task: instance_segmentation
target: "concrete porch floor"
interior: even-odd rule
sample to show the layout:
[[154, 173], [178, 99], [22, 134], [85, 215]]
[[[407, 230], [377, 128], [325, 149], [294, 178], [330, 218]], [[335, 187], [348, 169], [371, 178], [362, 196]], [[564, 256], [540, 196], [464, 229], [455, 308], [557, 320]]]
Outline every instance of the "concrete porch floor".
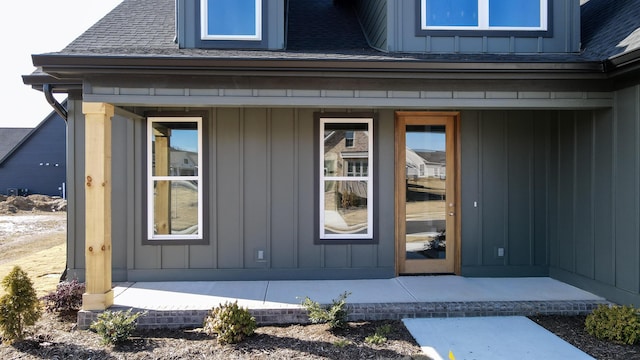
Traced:
[[[329, 304], [345, 291], [350, 293], [346, 300], [350, 320], [369, 320], [444, 317], [501, 316], [547, 314], [587, 314], [600, 304], [607, 303], [606, 299], [553, 279], [544, 277], [526, 278], [468, 278], [457, 276], [408, 276], [388, 279], [342, 280], [250, 281], [203, 281], [118, 283], [114, 288], [114, 304], [110, 310], [123, 310], [131, 308], [135, 311], [149, 311], [146, 317], [139, 319], [139, 327], [200, 327], [208, 311], [219, 304], [237, 301], [239, 305], [248, 308], [260, 324], [308, 323], [307, 315], [301, 304], [305, 297], [323, 304]], [[81, 311], [78, 316], [79, 328], [87, 328], [99, 312]]]

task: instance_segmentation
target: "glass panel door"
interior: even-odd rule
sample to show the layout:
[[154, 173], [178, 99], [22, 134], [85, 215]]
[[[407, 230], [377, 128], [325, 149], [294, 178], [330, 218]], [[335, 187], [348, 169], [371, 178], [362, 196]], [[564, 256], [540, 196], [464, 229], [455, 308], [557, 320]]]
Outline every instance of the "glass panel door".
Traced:
[[398, 112], [396, 120], [396, 219], [397, 265], [398, 273], [454, 273], [456, 260], [455, 242], [456, 228], [456, 186], [455, 137], [455, 121], [457, 114], [452, 113]]
[[406, 191], [405, 212], [405, 220], [406, 224], [405, 239], [406, 259], [446, 259], [446, 146], [446, 130], [444, 125], [406, 125], [405, 182]]

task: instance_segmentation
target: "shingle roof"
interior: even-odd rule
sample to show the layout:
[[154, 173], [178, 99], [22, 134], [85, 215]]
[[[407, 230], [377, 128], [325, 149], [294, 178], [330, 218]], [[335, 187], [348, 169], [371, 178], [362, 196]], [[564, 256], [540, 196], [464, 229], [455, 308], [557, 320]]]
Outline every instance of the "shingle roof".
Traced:
[[27, 137], [33, 129], [31, 128], [0, 128], [0, 165], [4, 160], [18, 145], [22, 143], [23, 139]]
[[332, 1], [304, 0], [289, 1], [289, 15], [287, 45], [287, 50], [336, 50], [340, 49], [371, 50], [360, 26], [354, 10], [350, 4]]
[[528, 55], [506, 54], [417, 54], [380, 52], [368, 46], [352, 9], [334, 4], [333, 0], [289, 0], [289, 18], [287, 38], [287, 49], [282, 51], [192, 49], [179, 49], [175, 39], [175, 0], [125, 0], [56, 55], [96, 55], [126, 57], [140, 56], [163, 57], [198, 57], [218, 59], [318, 60], [340, 60], [451, 62], [576, 62], [588, 62], [601, 61], [613, 56], [640, 47], [640, 0], [588, 0], [582, 6], [582, 41], [584, 52], [580, 54], [534, 54]]
[[640, 47], [640, 0], [589, 0], [581, 5], [581, 19], [582, 27], [581, 32], [582, 46], [586, 55], [603, 60], [632, 51]]

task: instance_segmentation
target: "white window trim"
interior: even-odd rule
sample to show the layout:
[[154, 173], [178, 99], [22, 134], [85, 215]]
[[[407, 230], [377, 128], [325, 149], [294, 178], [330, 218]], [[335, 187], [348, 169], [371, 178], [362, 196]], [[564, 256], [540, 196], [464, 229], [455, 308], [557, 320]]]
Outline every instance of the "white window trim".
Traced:
[[[319, 191], [319, 237], [321, 240], [338, 239], [342, 240], [363, 239], [373, 239], [373, 210], [374, 206], [373, 177], [374, 172], [373, 155], [374, 148], [373, 147], [373, 118], [320, 118], [319, 144], [319, 170], [320, 178], [318, 191]], [[324, 165], [324, 144], [325, 140], [324, 133], [326, 123], [363, 123], [367, 124], [368, 142], [368, 156], [367, 156], [369, 167], [367, 176], [325, 176]], [[367, 232], [363, 234], [329, 234], [325, 233], [325, 184], [326, 181], [367, 181]]]
[[[203, 240], [203, 189], [202, 176], [203, 172], [202, 161], [203, 156], [202, 149], [202, 117], [149, 117], [147, 123], [147, 238], [152, 241], [159, 240]], [[153, 124], [160, 122], [197, 122], [198, 152], [198, 175], [190, 176], [157, 176], [153, 175], [153, 150], [152, 146]], [[178, 234], [160, 235], [154, 234], [154, 181], [160, 181], [163, 180], [169, 180], [173, 181], [188, 180], [197, 180], [198, 184], [198, 232], [196, 235], [190, 234], [182, 235]]]
[[255, 25], [256, 33], [253, 35], [222, 35], [208, 34], [207, 30], [208, 28], [208, 0], [201, 0], [201, 40], [226, 40], [249, 41], [262, 41], [262, 0], [255, 0]]
[[421, 0], [421, 30], [466, 30], [470, 31], [479, 30], [494, 30], [517, 31], [546, 31], [548, 27], [548, 0], [540, 0], [540, 27], [519, 27], [489, 26], [489, 0], [478, 0], [478, 26], [427, 26], [426, 11], [426, 0]]

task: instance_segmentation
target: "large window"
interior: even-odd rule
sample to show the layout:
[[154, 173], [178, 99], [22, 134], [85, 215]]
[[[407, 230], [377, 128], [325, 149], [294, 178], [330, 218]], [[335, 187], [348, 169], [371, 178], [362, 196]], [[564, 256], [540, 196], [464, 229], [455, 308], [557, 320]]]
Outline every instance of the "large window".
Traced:
[[202, 161], [202, 119], [198, 117], [158, 117], [148, 119], [148, 140], [147, 157], [148, 217], [148, 240], [198, 240], [203, 238], [203, 230]]
[[262, 39], [262, 0], [201, 0], [201, 36], [202, 40], [254, 40], [258, 41]]
[[320, 218], [319, 235], [320, 239], [371, 239], [373, 235], [373, 179], [372, 175], [373, 153], [373, 119], [335, 118], [320, 118], [320, 162], [321, 166], [319, 187]]
[[421, 0], [421, 30], [530, 30], [543, 31], [547, 30], [547, 12], [548, 0], [425, 0]]

